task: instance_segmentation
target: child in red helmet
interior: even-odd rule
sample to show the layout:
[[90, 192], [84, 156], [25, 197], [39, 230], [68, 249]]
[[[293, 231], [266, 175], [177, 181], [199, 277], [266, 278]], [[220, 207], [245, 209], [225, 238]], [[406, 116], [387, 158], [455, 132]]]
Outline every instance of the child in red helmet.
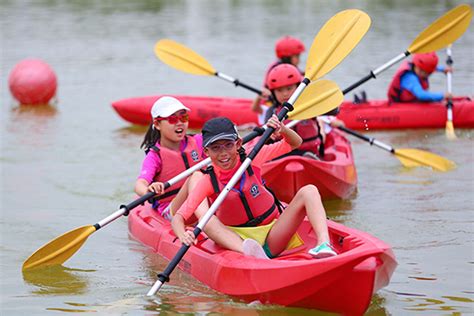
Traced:
[[[268, 74], [266, 84], [271, 92], [273, 102], [272, 106], [266, 109], [265, 114], [265, 121], [274, 114], [279, 112], [284, 102], [288, 101], [291, 96], [303, 79], [303, 77], [300, 72], [295, 66], [288, 64], [280, 64], [273, 68]], [[322, 128], [324, 123], [316, 118], [301, 121], [293, 128], [304, 141], [292, 154], [298, 154], [316, 159], [320, 159], [324, 154], [324, 146], [325, 134]], [[334, 119], [335, 125], [341, 121]]]
[[438, 57], [435, 52], [429, 53], [415, 54], [411, 62], [404, 62], [397, 71], [388, 89], [388, 99], [392, 102], [400, 102], [423, 101], [427, 102], [440, 101], [451, 96], [450, 94], [441, 92], [430, 92], [428, 77], [435, 71], [445, 72], [446, 73], [453, 70], [449, 67], [437, 67], [438, 61]]
[[[300, 61], [300, 55], [305, 51], [305, 47], [304, 43], [300, 40], [296, 38], [289, 36], [284, 36], [276, 42], [275, 48], [275, 52], [277, 60], [272, 63], [267, 69], [264, 82], [264, 86], [262, 90], [262, 94], [255, 99], [252, 105], [252, 110], [260, 114], [259, 117], [260, 124], [262, 124], [266, 121], [263, 120], [265, 116], [263, 112], [264, 112], [263, 106], [268, 99], [271, 94], [268, 88], [267, 83], [267, 78], [270, 71], [276, 66], [280, 64], [290, 64], [298, 68]], [[304, 72], [300, 71], [301, 75]]]

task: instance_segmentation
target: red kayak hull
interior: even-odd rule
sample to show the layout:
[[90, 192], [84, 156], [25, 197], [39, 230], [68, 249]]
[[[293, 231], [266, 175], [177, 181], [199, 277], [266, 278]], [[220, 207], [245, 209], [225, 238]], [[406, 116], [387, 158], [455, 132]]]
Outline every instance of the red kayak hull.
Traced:
[[[444, 128], [447, 120], [447, 109], [444, 102], [437, 102], [425, 103], [421, 102], [413, 103], [390, 103], [386, 100], [372, 100], [366, 103], [356, 104], [347, 101], [342, 103], [340, 107], [340, 113], [336, 116], [345, 122], [346, 127], [353, 129], [366, 130], [393, 129], [416, 128]], [[464, 97], [454, 98], [453, 113], [453, 123], [455, 128], [474, 128], [474, 102], [468, 98]]]
[[[228, 117], [232, 119], [234, 123], [240, 126], [250, 124], [257, 125], [258, 121], [256, 114], [251, 111], [251, 100], [239, 98], [221, 97], [209, 97], [189, 96], [173, 95], [190, 109], [190, 122], [189, 127], [193, 129], [201, 129], [204, 123], [208, 120], [215, 117], [222, 116]], [[155, 95], [157, 96], [138, 97], [125, 99], [113, 102], [112, 106], [119, 115], [125, 120], [131, 123], [139, 125], [149, 125], [151, 121], [150, 111], [155, 101], [163, 95]]]
[[[177, 267], [216, 291], [250, 302], [258, 301], [265, 304], [275, 304], [315, 309], [349, 315], [362, 315], [366, 311], [375, 292], [388, 284], [397, 264], [390, 246], [368, 234], [328, 220], [331, 240], [339, 255], [331, 258], [315, 260], [306, 252], [316, 244], [315, 235], [306, 219], [297, 231], [305, 244], [290, 251], [286, 251], [278, 258], [271, 260], [258, 259], [220, 248], [209, 238], [199, 238], [198, 244], [190, 248]], [[171, 229], [169, 222], [162, 218], [146, 204], [131, 212], [128, 218], [130, 235], [166, 259], [171, 260], [181, 246]]]
[[320, 161], [310, 158], [295, 155], [265, 163], [262, 167], [262, 176], [265, 180], [267, 185], [272, 189], [280, 200], [289, 203], [300, 188], [308, 184], [312, 184], [317, 187], [322, 198], [326, 200], [331, 199], [347, 199], [357, 190], [357, 175], [351, 145], [345, 136], [338, 130], [332, 130], [327, 136], [325, 144], [326, 144], [324, 159]]
[[[364, 130], [418, 128], [444, 128], [446, 123], [447, 111], [444, 103], [389, 103], [385, 100], [372, 100], [366, 103], [356, 104], [349, 101], [342, 102], [338, 118], [342, 119], [348, 128]], [[251, 109], [252, 100], [243, 98], [218, 97], [180, 96], [175, 96], [191, 109], [190, 118], [190, 128], [200, 129], [206, 120], [218, 116], [225, 116], [230, 118], [239, 126], [250, 124], [256, 125], [258, 121], [257, 116]], [[130, 98], [113, 102], [112, 106], [123, 119], [133, 124], [146, 125], [150, 124], [150, 110], [153, 104], [161, 95]], [[466, 97], [455, 97], [453, 111], [453, 122], [455, 128], [474, 128], [474, 102]]]

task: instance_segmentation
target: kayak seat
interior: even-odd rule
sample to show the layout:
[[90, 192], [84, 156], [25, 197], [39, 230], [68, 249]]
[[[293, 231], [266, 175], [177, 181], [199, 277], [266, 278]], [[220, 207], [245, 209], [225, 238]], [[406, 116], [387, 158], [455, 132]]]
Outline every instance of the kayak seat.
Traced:
[[323, 158], [323, 161], [327, 161], [327, 162], [336, 160], [336, 155], [333, 153], [328, 153], [326, 152]]

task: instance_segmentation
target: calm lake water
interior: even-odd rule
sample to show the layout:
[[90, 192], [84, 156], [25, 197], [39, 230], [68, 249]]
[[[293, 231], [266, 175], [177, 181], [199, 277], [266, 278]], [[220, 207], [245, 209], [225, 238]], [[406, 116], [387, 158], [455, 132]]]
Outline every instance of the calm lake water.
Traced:
[[[256, 86], [261, 83], [264, 71], [273, 58], [274, 41], [285, 33], [301, 38], [309, 46], [320, 28], [333, 14], [356, 5], [342, 1], [124, 1], [106, 1], [2, 0], [0, 4], [1, 53], [0, 156], [0, 235], [1, 293], [0, 310], [2, 315], [58, 315], [82, 312], [118, 315], [169, 314], [310, 315], [318, 312], [303, 309], [248, 305], [215, 292], [178, 270], [156, 298], [148, 300], [144, 295], [167, 263], [128, 237], [126, 218], [121, 218], [93, 235], [64, 266], [26, 274], [21, 273], [21, 264], [34, 250], [59, 235], [79, 226], [93, 224], [115, 211], [118, 205], [133, 200], [133, 186], [144, 155], [138, 148], [145, 132], [143, 128], [132, 127], [118, 117], [109, 103], [127, 97], [166, 93], [200, 95], [254, 97], [251, 93], [214, 78], [191, 76], [167, 67], [154, 57], [153, 46], [158, 39], [170, 38], [185, 44], [206, 57], [216, 69]], [[474, 175], [474, 130], [456, 130], [459, 139], [448, 142], [442, 129], [374, 132], [369, 134], [398, 148], [417, 148], [430, 151], [456, 161], [458, 168], [443, 174], [422, 168], [405, 170], [394, 156], [354, 139], [353, 146], [359, 178], [358, 193], [349, 200], [326, 202], [328, 216], [341, 223], [370, 233], [392, 245], [399, 263], [389, 286], [376, 294], [366, 315], [465, 315], [474, 313], [474, 251], [473, 247]], [[371, 29], [350, 56], [327, 76], [344, 88], [406, 49], [417, 34], [438, 17], [461, 2], [457, 1], [371, 1], [357, 1], [357, 6], [372, 17]], [[57, 100], [52, 107], [31, 108], [19, 107], [8, 92], [7, 76], [17, 62], [30, 57], [42, 58], [52, 66], [59, 79]], [[454, 94], [473, 95], [474, 69], [473, 57], [474, 37], [472, 27], [454, 46]], [[362, 87], [370, 98], [383, 98], [394, 69], [390, 69]], [[432, 78], [433, 90], [445, 90], [445, 77], [438, 74]], [[446, 59], [442, 50], [440, 60]]]

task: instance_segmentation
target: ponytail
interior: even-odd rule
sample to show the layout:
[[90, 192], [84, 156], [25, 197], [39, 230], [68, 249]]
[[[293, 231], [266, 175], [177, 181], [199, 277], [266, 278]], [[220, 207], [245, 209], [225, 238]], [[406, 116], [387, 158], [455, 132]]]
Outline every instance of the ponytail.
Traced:
[[147, 149], [155, 145], [160, 138], [161, 136], [160, 132], [155, 127], [154, 129], [153, 123], [151, 123], [146, 133], [143, 141], [140, 147], [141, 148], [146, 150]]

